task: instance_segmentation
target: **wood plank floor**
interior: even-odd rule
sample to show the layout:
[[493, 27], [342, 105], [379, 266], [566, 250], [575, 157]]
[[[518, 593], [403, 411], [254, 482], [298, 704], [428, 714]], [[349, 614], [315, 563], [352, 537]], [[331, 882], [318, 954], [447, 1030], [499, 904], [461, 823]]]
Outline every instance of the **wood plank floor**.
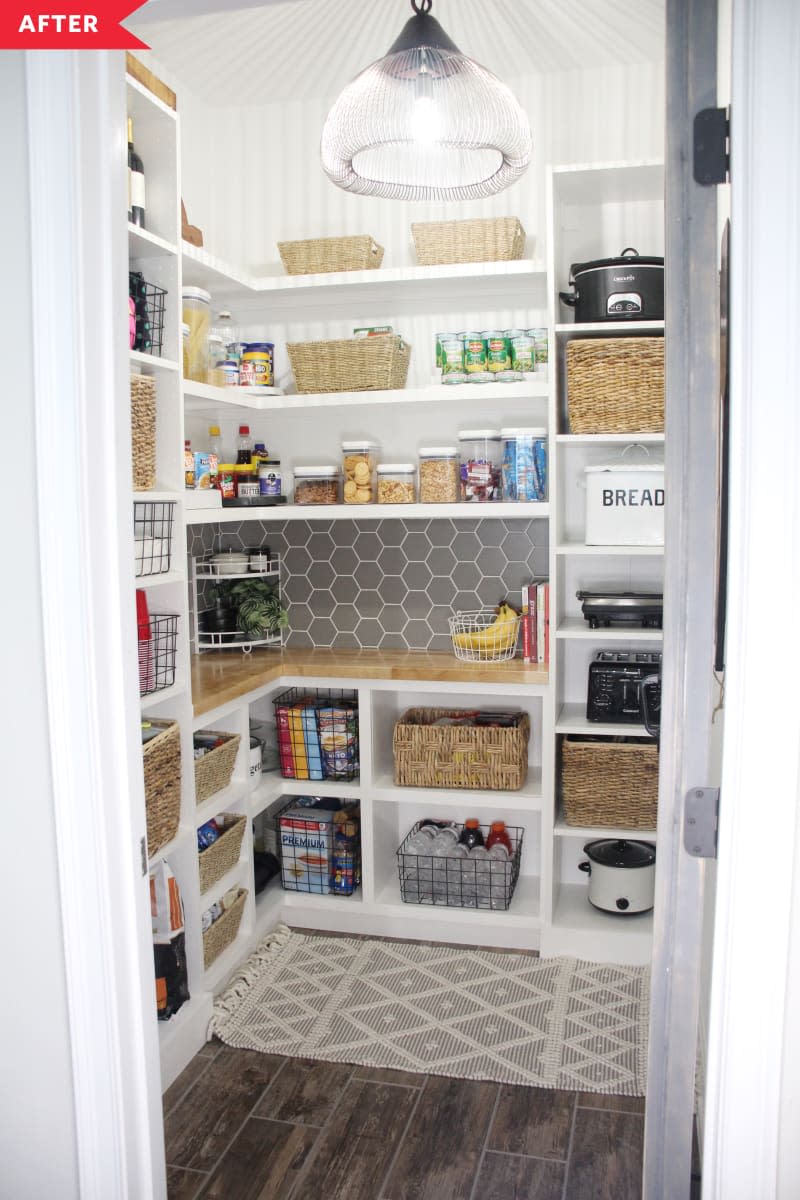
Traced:
[[216, 1041], [206, 1045], [164, 1095], [164, 1122], [169, 1200], [342, 1200], [622, 1200], [640, 1198], [644, 1111], [644, 1100], [452, 1079], [278, 1057], [229, 1048]]

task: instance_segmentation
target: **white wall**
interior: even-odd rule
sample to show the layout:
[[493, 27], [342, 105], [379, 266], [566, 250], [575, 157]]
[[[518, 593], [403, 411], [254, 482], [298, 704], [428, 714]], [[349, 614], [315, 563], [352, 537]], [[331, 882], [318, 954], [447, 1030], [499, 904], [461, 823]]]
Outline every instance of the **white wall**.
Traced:
[[189, 89], [150, 57], [149, 65], [176, 90], [181, 121], [182, 155], [182, 190], [190, 222], [202, 228], [207, 251], [234, 264], [258, 270], [280, 271], [276, 241], [369, 232], [386, 248], [384, 266], [414, 263], [410, 222], [477, 216], [518, 215], [529, 236], [528, 256], [545, 260], [545, 166], [551, 164], [661, 157], [663, 153], [664, 68], [645, 64], [549, 74], [506, 80], [530, 116], [535, 152], [531, 168], [519, 182], [492, 199], [449, 205], [414, 204], [356, 196], [343, 192], [326, 179], [319, 161], [319, 135], [333, 96], [306, 102], [270, 105], [268, 75], [264, 87], [265, 103], [259, 107], [213, 109], [196, 98]]
[[[58, 471], [70, 468], [58, 458], [58, 446], [48, 446], [49, 464], [45, 469], [36, 451], [32, 376], [33, 354], [47, 351], [33, 339], [30, 285], [27, 138], [24, 54], [5, 50], [0, 57], [0, 159], [3, 163], [0, 236], [3, 286], [0, 290], [0, 324], [7, 340], [3, 377], [4, 498], [8, 507], [4, 539], [4, 684], [1, 695], [3, 805], [2, 920], [0, 924], [0, 959], [3, 965], [2, 999], [3, 1059], [0, 1106], [0, 1193], [14, 1200], [38, 1200], [47, 1195], [66, 1200], [78, 1196], [77, 1150], [51, 778], [52, 766], [46, 736], [47, 721], [41, 616], [41, 588], [37, 539], [37, 497], [58, 488]], [[75, 715], [76, 748], [81, 735], [80, 714]], [[58, 587], [58, 581], [48, 578], [43, 586]]]

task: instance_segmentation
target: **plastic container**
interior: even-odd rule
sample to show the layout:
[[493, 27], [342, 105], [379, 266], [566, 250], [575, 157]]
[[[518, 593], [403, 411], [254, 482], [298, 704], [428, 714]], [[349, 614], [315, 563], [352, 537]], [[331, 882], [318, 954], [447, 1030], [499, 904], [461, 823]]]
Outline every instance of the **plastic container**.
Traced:
[[547, 497], [547, 460], [546, 429], [538, 427], [500, 429], [503, 446], [502, 473], [502, 499], [506, 501], [544, 501]]
[[210, 330], [210, 294], [206, 290], [196, 287], [183, 287], [182, 292], [182, 320], [189, 328], [187, 353], [188, 357], [187, 367], [185, 374], [186, 378], [203, 383], [207, 383], [209, 353], [208, 342]]
[[183, 321], [181, 326], [182, 332], [182, 369], [184, 378], [188, 378], [189, 356], [190, 326]]
[[349, 504], [371, 503], [375, 501], [375, 472], [378, 455], [378, 448], [376, 444], [365, 440], [342, 442], [343, 468], [343, 502]]
[[454, 447], [424, 447], [419, 450], [419, 501], [426, 504], [445, 503], [458, 503], [460, 490], [459, 451]]
[[459, 430], [460, 470], [460, 500], [471, 502], [486, 502], [501, 499], [501, 478], [502, 448], [500, 430]]
[[490, 830], [485, 843], [487, 850], [491, 851], [494, 846], [497, 845], [504, 847], [507, 852], [509, 859], [513, 853], [513, 848], [510, 837], [506, 829], [505, 822], [501, 821], [496, 821], [491, 824]]
[[237, 455], [236, 462], [240, 465], [250, 465], [253, 453], [253, 441], [250, 435], [250, 430], [248, 425], [240, 425], [238, 432], [239, 436], [237, 446]]
[[377, 503], [382, 504], [395, 504], [414, 503], [416, 499], [416, 466], [412, 463], [381, 463], [376, 467], [377, 483]]
[[263, 496], [281, 496], [282, 479], [280, 465], [280, 460], [267, 459], [259, 461], [258, 470], [259, 494]]
[[222, 441], [220, 429], [218, 425], [210, 425], [208, 431], [208, 448], [210, 453], [215, 455], [217, 460], [218, 465], [225, 462], [225, 456], [222, 445]]
[[466, 820], [459, 839], [460, 843], [465, 845], [469, 851], [478, 846], [484, 847], [484, 839], [480, 828], [480, 824], [477, 819], [471, 818]]
[[274, 344], [265, 342], [257, 343], [243, 343], [241, 348], [242, 352], [239, 367], [239, 381], [241, 386], [256, 387], [272, 387], [274, 383]]
[[294, 468], [294, 503], [304, 505], [331, 504], [340, 503], [340, 486], [341, 478], [339, 468], [335, 466], [299, 466]]
[[241, 348], [239, 332], [233, 322], [229, 311], [220, 311], [216, 322], [212, 328], [211, 334], [218, 336], [222, 340], [225, 351], [223, 358], [227, 361], [234, 361], [238, 365], [241, 355]]
[[225, 348], [223, 340], [220, 336], [211, 332], [208, 338], [208, 367], [207, 382], [213, 386], [224, 386], [224, 378], [221, 365], [225, 358]]

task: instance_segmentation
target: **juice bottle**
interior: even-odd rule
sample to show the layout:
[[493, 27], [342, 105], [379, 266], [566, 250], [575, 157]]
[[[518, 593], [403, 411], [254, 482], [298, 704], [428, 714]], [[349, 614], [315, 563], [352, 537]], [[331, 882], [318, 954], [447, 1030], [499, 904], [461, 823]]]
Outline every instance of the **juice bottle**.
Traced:
[[471, 818], [465, 821], [464, 827], [459, 838], [460, 843], [465, 845], [469, 851], [474, 847], [484, 845], [484, 840], [478, 819]]
[[510, 858], [513, 854], [513, 849], [510, 837], [503, 821], [496, 821], [491, 824], [490, 832], [486, 840], [486, 846], [489, 851], [493, 845], [499, 844], [505, 847]]

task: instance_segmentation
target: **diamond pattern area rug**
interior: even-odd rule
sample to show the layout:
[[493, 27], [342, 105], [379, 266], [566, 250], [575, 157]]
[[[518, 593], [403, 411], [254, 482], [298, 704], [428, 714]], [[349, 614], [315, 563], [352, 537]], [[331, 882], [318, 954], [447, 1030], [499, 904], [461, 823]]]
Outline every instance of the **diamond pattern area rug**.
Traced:
[[543, 959], [529, 954], [468, 949], [455, 946], [302, 934], [281, 926], [267, 936], [216, 1001], [209, 1031], [231, 1046], [282, 1055], [513, 1084], [640, 1096], [645, 1094], [649, 997], [648, 968], [590, 963], [568, 958]]

